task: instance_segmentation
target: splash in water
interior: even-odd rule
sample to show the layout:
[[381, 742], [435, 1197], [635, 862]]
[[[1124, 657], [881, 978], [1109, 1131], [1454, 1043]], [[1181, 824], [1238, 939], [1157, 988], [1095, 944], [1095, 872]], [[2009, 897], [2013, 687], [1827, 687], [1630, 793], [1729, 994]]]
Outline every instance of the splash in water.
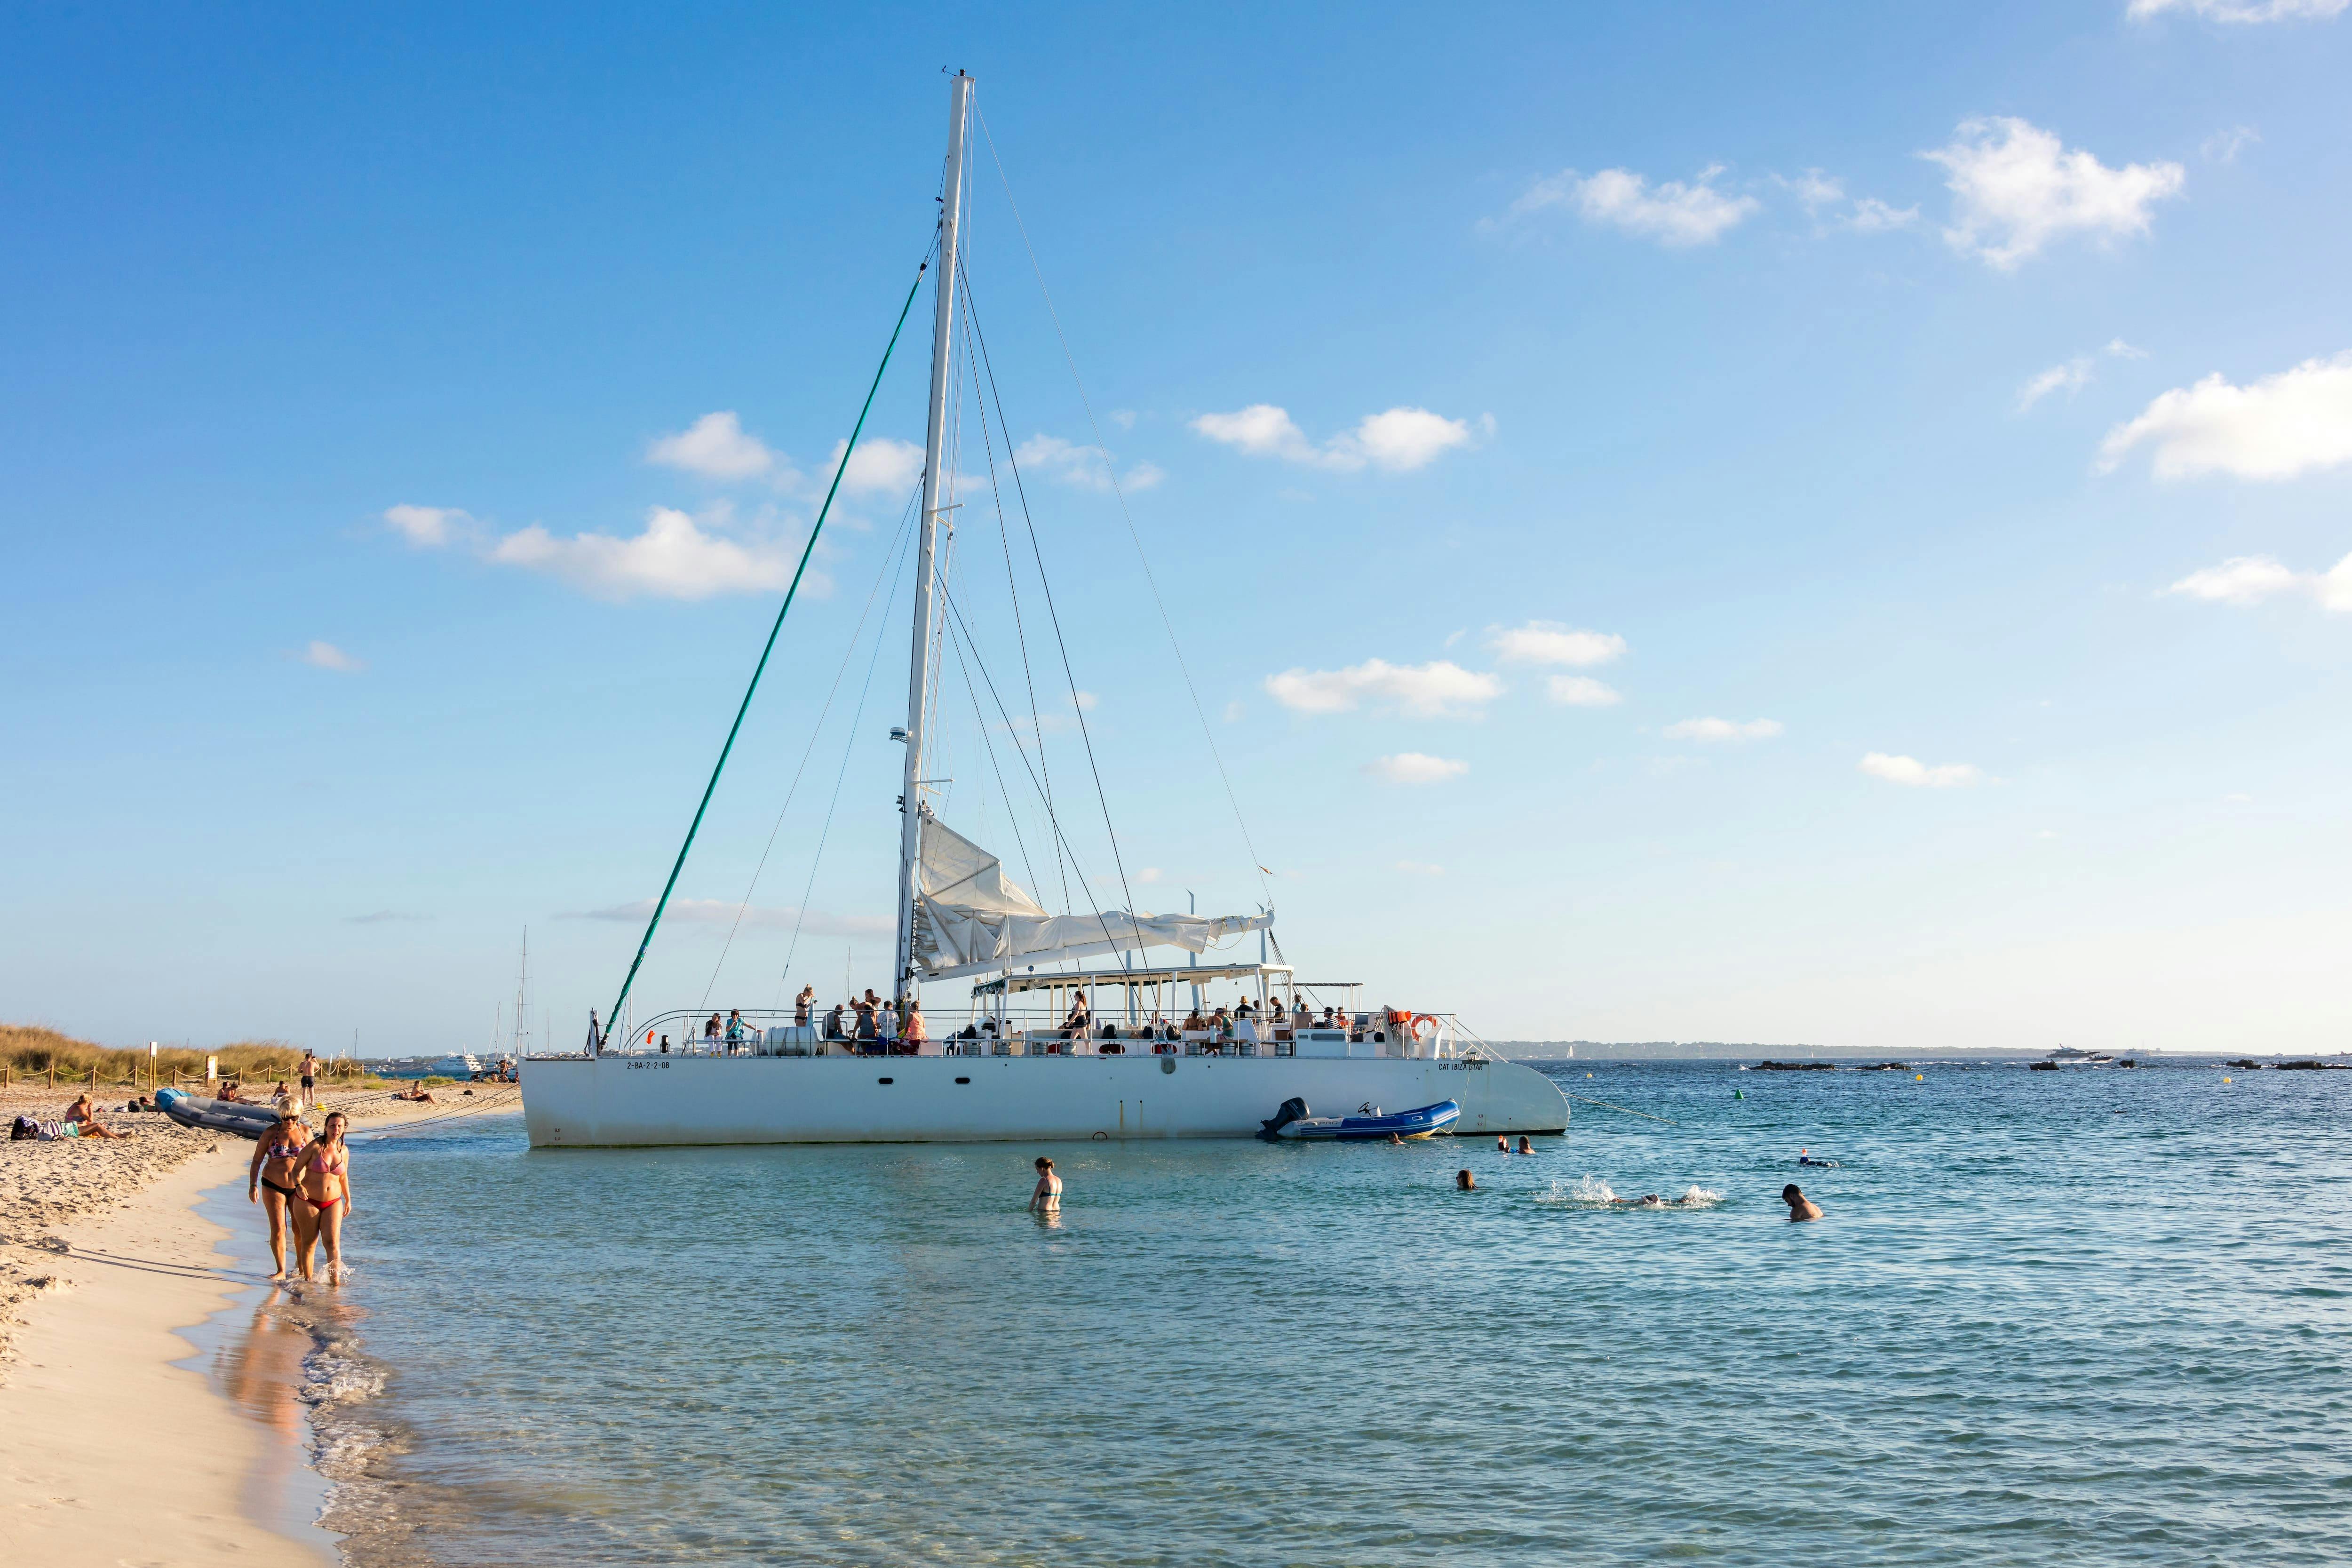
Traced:
[[1594, 1208], [1709, 1208], [1722, 1202], [1722, 1194], [1694, 1184], [1676, 1197], [1667, 1198], [1653, 1194], [1635, 1198], [1621, 1197], [1606, 1182], [1588, 1173], [1572, 1183], [1556, 1179], [1548, 1191], [1535, 1194], [1535, 1201], [1544, 1204]]

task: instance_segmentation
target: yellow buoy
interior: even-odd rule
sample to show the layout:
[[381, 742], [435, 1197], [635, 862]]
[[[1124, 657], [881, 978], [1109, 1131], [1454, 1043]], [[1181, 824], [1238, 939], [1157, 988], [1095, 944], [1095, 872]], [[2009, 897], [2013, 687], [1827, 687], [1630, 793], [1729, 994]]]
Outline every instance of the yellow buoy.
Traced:
[[2225, 1076], [2223, 1081], [2226, 1085], [2230, 1083], [2233, 1080], [2230, 1078]]
[[1915, 1081], [1924, 1081], [1924, 1074], [1915, 1074]]

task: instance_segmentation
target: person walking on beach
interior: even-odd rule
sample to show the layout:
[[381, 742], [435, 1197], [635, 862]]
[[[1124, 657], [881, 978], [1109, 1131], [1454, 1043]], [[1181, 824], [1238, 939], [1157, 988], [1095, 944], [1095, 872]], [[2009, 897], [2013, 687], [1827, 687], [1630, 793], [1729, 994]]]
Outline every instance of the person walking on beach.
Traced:
[[1796, 1184], [1788, 1184], [1782, 1190], [1781, 1200], [1789, 1205], [1790, 1222], [1808, 1221], [1823, 1217], [1824, 1211], [1815, 1203], [1804, 1194]]
[[298, 1161], [298, 1188], [303, 1201], [295, 1206], [298, 1262], [302, 1280], [312, 1281], [315, 1252], [322, 1239], [325, 1245], [329, 1284], [340, 1285], [344, 1278], [340, 1242], [343, 1225], [353, 1210], [350, 1152], [344, 1139], [346, 1118], [340, 1110], [326, 1117], [323, 1131], [305, 1147]]
[[306, 1053], [299, 1066], [299, 1081], [302, 1100], [306, 1105], [314, 1101], [315, 1096], [316, 1077], [320, 1064], [314, 1051], [306, 1049]]
[[1039, 1176], [1028, 1205], [1029, 1211], [1041, 1215], [1058, 1214], [1060, 1207], [1063, 1182], [1055, 1172], [1053, 1160], [1040, 1155], [1034, 1163]]
[[287, 1277], [286, 1234], [295, 1227], [294, 1214], [303, 1204], [297, 1184], [298, 1166], [310, 1137], [309, 1130], [296, 1113], [282, 1112], [273, 1129], [257, 1141], [248, 1172], [248, 1203], [258, 1202], [265, 1211], [275, 1269], [268, 1278], [276, 1282]]

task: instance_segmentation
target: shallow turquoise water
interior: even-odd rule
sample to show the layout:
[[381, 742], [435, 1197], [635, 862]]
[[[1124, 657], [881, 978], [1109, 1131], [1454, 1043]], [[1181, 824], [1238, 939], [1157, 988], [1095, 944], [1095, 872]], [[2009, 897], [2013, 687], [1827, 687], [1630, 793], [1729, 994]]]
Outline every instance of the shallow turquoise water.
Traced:
[[[1588, 1106], [1532, 1159], [1447, 1141], [1401, 1149], [1244, 1143], [526, 1152], [517, 1121], [456, 1122], [362, 1148], [353, 1307], [366, 1348], [394, 1370], [375, 1411], [413, 1446], [390, 1471], [436, 1508], [431, 1552], [446, 1563], [2340, 1563], [2352, 1556], [2352, 1075], [2158, 1068], [2032, 1075], [2013, 1067], [1761, 1075], [1714, 1063], [1552, 1065], [1567, 1088], [1681, 1121], [1675, 1128]], [[1628, 1213], [1563, 1199], [1588, 1175], [1625, 1194], [1719, 1192], [1714, 1207]], [[1069, 1185], [1059, 1227], [1023, 1212], [1035, 1152], [1054, 1153]], [[1791, 1226], [1774, 1194], [1794, 1178], [1827, 1207], [1823, 1222]], [[1801, 1145], [1843, 1164], [1800, 1171]]]

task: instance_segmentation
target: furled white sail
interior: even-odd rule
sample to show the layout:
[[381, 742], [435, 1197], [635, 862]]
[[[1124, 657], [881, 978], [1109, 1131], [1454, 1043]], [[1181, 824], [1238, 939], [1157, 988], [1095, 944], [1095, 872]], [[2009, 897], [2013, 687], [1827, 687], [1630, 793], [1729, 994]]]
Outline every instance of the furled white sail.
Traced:
[[1201, 953], [1228, 936], [1271, 926], [1272, 915], [1212, 917], [1114, 910], [1064, 916], [1052, 916], [1006, 875], [1000, 859], [926, 814], [920, 825], [919, 910], [916, 948], [927, 979], [940, 979], [1026, 964], [1164, 945]]

